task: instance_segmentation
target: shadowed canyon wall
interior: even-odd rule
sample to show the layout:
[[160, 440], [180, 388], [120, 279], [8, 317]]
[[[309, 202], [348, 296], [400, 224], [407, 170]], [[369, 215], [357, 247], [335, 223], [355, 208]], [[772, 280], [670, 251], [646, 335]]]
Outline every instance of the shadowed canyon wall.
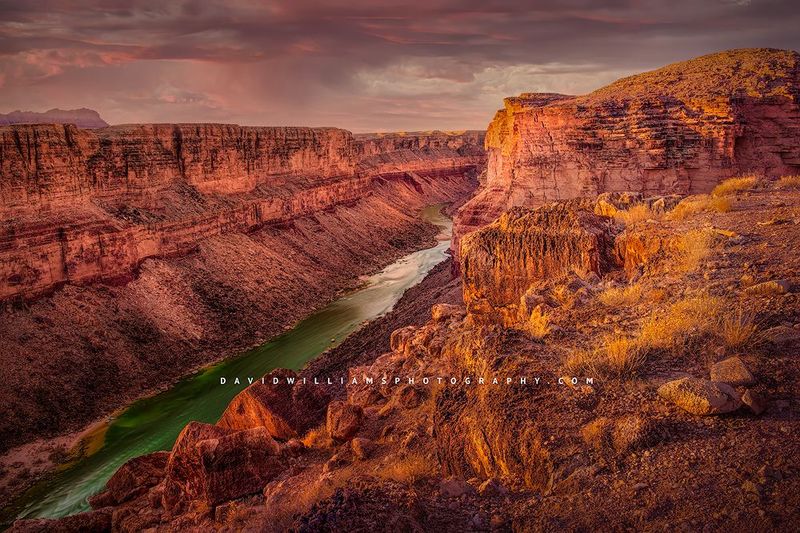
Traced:
[[486, 142], [488, 169], [480, 191], [461, 211], [457, 219], [457, 235], [462, 235], [495, 220], [503, 211], [515, 206], [535, 207], [551, 200], [595, 195], [610, 191], [636, 191], [646, 195], [707, 193], [719, 180], [746, 172], [771, 176], [797, 173], [800, 168], [800, 53], [767, 49], [741, 49], [705, 56], [623, 79], [584, 96], [527, 93], [507, 99], [488, 127]]
[[[484, 162], [482, 132], [359, 135], [333, 128], [257, 128], [210, 124], [121, 126], [89, 131], [66, 125], [35, 125], [0, 127], [0, 300], [5, 300], [0, 325], [3, 359], [1, 380], [16, 384], [0, 392], [0, 438], [5, 448], [37, 436], [72, 429], [156, 386], [176, 378], [188, 370], [265, 340], [356, 284], [359, 277], [431, 242], [437, 229], [417, 219], [417, 209], [435, 202], [461, 203], [471, 195]], [[86, 384], [91, 383], [93, 394], [85, 394]]]

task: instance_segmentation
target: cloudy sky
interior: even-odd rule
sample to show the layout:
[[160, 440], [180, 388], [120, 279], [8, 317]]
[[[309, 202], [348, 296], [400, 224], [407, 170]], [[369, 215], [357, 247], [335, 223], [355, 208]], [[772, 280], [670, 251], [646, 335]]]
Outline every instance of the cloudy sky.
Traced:
[[800, 49], [800, 8], [796, 0], [424, 0], [416, 2], [393, 0], [0, 0], [0, 111], [87, 107], [98, 110], [108, 122], [229, 122], [253, 125], [341, 126], [356, 131], [484, 128], [505, 96], [536, 90], [578, 94], [590, 91], [622, 76], [721, 49], [759, 46]]

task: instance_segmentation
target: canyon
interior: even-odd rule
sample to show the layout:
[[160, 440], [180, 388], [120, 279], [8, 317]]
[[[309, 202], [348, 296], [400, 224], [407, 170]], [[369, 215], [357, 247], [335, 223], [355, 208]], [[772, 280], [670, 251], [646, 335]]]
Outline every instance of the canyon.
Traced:
[[256, 128], [210, 125], [135, 125], [86, 130], [69, 125], [21, 125], [0, 128], [0, 193], [3, 222], [0, 239], [0, 297], [4, 302], [0, 324], [3, 353], [2, 380], [15, 385], [3, 390], [1, 437], [4, 450], [35, 437], [72, 430], [148, 391], [168, 383], [194, 368], [266, 340], [359, 282], [358, 278], [431, 241], [437, 229], [417, 219], [415, 213], [429, 203], [450, 202], [458, 206], [469, 194], [484, 163], [481, 132], [360, 135], [332, 128]]
[[[197, 140], [204, 126], [125, 126], [94, 133], [49, 126], [7, 135], [0, 155], [7, 226], [6, 243], [26, 243], [4, 252], [5, 312], [0, 334], [19, 361], [52, 358], [39, 368], [71, 380], [85, 379], [91, 361], [93, 383], [151, 360], [150, 372], [250, 339], [272, 335], [269, 324], [288, 323], [361, 275], [431, 238], [431, 231], [412, 215], [431, 200], [450, 202], [455, 215], [454, 256], [405, 294], [392, 312], [366, 325], [298, 371], [277, 369], [241, 392], [215, 424], [191, 422], [170, 449], [132, 459], [116, 472], [86, 512], [59, 519], [18, 520], [11, 530], [177, 531], [185, 529], [301, 532], [354, 530], [529, 531], [612, 529], [695, 530], [789, 530], [800, 518], [800, 444], [796, 435], [800, 393], [800, 255], [800, 53], [751, 48], [721, 52], [624, 79], [582, 97], [531, 93], [507, 100], [486, 132], [356, 136], [340, 130], [287, 129], [278, 143], [265, 142], [260, 129], [210, 126], [218, 151]], [[2, 415], [31, 435], [45, 432], [26, 420], [59, 409], [54, 399], [97, 413], [107, 408], [61, 390], [54, 396], [33, 389]], [[63, 212], [95, 238], [60, 231]], [[340, 387], [313, 386], [315, 376], [345, 376]], [[20, 363], [9, 361], [4, 378], [22, 384]], [[74, 180], [63, 183], [64, 168], [75, 168]], [[124, 355], [109, 358], [107, 345]]]

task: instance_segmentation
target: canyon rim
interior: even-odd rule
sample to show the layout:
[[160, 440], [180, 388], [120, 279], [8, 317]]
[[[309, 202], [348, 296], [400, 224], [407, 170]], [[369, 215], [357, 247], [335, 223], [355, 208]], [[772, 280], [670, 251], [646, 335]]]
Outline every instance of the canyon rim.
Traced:
[[[6, 107], [0, 115], [0, 487], [2, 527], [14, 532], [135, 531], [792, 531], [800, 521], [800, 56], [793, 25], [800, 17], [788, 2], [752, 0], [668, 9], [657, 2], [526, 6], [436, 1], [424, 6], [379, 6], [331, 2], [112, 4], [0, 6], [0, 90]], [[577, 34], [579, 48], [560, 34]]]

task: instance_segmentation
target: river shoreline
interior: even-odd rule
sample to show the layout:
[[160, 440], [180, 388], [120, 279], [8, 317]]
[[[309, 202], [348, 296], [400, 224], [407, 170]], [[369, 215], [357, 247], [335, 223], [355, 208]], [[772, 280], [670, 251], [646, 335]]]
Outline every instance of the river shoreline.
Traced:
[[[23, 457], [31, 467], [40, 469], [27, 479], [26, 488], [42, 483], [63, 469], [64, 463], [60, 465], [48, 460], [54, 457], [63, 459], [64, 453], [53, 452], [68, 447], [73, 449], [91, 450], [98, 445], [92, 441], [98, 438], [102, 439], [109, 422], [113, 417], [109, 415], [104, 415], [86, 426], [82, 430], [50, 439], [42, 439], [14, 449], [2, 459], [11, 458], [10, 463], [16, 468], [20, 468], [19, 459]], [[139, 395], [139, 398], [148, 398], [170, 389], [176, 383], [187, 377], [179, 379], [167, 384], [159, 386]], [[363, 286], [365, 274], [353, 279], [350, 287], [339, 291], [336, 297], [358, 290], [357, 286]], [[430, 244], [436, 243], [434, 237], [439, 230], [436, 226], [430, 225], [427, 232], [429, 236], [422, 245], [423, 250], [430, 248]], [[200, 365], [186, 375], [192, 376], [202, 372], [216, 363]], [[84, 453], [78, 456], [74, 455], [66, 464], [67, 466], [86, 457], [91, 454]], [[15, 486], [13, 491], [20, 495], [26, 490]], [[379, 272], [386, 268], [385, 264], [372, 270]], [[8, 512], [4, 510], [4, 519], [8, 519]], [[402, 258], [410, 254], [399, 254], [401, 263]], [[265, 344], [262, 342], [254, 342], [255, 346]], [[362, 324], [357, 330], [358, 332], [366, 325]], [[391, 265], [399, 261], [396, 257]], [[297, 321], [294, 326], [303, 321]], [[127, 403], [131, 405], [137, 401]]]

